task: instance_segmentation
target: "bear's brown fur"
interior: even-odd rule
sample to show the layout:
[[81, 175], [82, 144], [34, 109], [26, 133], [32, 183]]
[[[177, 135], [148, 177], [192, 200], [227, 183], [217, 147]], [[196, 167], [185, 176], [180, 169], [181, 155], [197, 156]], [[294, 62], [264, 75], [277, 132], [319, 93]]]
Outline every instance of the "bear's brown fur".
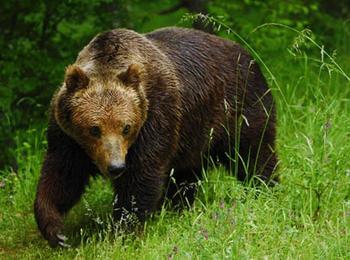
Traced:
[[[99, 172], [111, 179], [116, 194], [114, 214], [118, 220], [127, 212], [136, 214], [140, 221], [144, 221], [146, 216], [158, 209], [167, 196], [177, 207], [184, 200], [190, 205], [194, 199], [195, 187], [194, 182], [201, 178], [203, 159], [210, 157], [221, 162], [241, 180], [247, 180], [253, 175], [269, 182], [276, 166], [275, 143], [275, 110], [272, 96], [258, 66], [247, 52], [234, 42], [192, 29], [166, 28], [143, 35], [124, 29], [113, 30], [98, 35], [81, 51], [75, 63], [67, 68], [64, 84], [53, 97], [47, 136], [48, 146], [39, 181], [35, 203], [35, 215], [39, 229], [52, 246], [63, 245], [62, 226], [62, 216], [79, 200], [90, 177]], [[170, 181], [170, 171], [177, 183]]]

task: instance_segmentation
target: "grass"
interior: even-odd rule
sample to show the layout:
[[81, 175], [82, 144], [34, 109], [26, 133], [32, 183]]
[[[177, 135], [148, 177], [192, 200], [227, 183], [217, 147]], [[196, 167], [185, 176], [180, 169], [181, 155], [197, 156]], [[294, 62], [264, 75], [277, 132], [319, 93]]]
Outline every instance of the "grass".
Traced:
[[[277, 102], [278, 114], [278, 153], [280, 160], [279, 171], [282, 183], [273, 189], [247, 187], [237, 181], [220, 167], [209, 171], [206, 179], [201, 182], [198, 195], [193, 208], [180, 214], [164, 209], [147, 222], [143, 233], [138, 235], [113, 232], [113, 223], [109, 214], [112, 208], [112, 193], [109, 183], [100, 179], [94, 180], [81, 201], [66, 218], [65, 231], [72, 247], [68, 249], [51, 249], [39, 234], [34, 220], [32, 206], [43, 154], [45, 147], [44, 128], [32, 127], [26, 131], [16, 132], [18, 171], [4, 170], [0, 176], [0, 258], [38, 258], [135, 259], [231, 258], [236, 259], [260, 258], [283, 259], [350, 259], [350, 123], [350, 83], [339, 70], [334, 70], [325, 59], [317, 59], [317, 52], [305, 53], [294, 58], [286, 52], [264, 59], [275, 76], [268, 75]], [[343, 60], [349, 60], [350, 53], [342, 53]], [[343, 65], [341, 69], [349, 72], [349, 66]]]

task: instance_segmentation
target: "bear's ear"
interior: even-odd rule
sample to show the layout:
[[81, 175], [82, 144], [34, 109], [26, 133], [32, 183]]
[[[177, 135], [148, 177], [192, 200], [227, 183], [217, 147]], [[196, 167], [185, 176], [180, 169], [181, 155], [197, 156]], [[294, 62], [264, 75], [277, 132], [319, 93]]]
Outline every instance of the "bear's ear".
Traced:
[[75, 65], [69, 65], [66, 70], [65, 75], [65, 81], [66, 87], [69, 92], [73, 92], [80, 89], [87, 87], [89, 83], [89, 79], [85, 73], [79, 67]]
[[131, 64], [126, 71], [119, 74], [118, 77], [125, 85], [136, 86], [137, 86], [140, 84], [142, 76], [143, 70], [142, 65], [138, 64]]

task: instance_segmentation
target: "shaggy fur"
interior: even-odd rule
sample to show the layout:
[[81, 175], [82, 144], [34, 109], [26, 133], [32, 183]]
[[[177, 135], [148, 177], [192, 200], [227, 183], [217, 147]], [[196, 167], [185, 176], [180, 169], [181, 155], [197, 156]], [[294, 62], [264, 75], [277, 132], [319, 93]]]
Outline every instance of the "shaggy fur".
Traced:
[[[195, 30], [175, 28], [166, 28], [142, 35], [129, 30], [119, 29], [106, 32], [95, 37], [80, 53], [75, 63], [67, 68], [65, 82], [53, 98], [48, 131], [48, 149], [43, 165], [35, 202], [35, 215], [39, 229], [53, 247], [64, 242], [60, 233], [62, 229], [62, 217], [79, 199], [88, 183], [89, 177], [99, 172], [111, 179], [116, 195], [114, 214], [116, 219], [121, 219], [126, 212], [133, 212], [142, 223], [150, 213], [158, 209], [167, 197], [178, 207], [184, 199], [189, 205], [194, 201], [195, 183], [201, 177], [203, 158], [210, 157], [221, 162], [241, 180], [248, 180], [253, 174], [265, 181], [270, 181], [276, 166], [275, 143], [275, 110], [272, 96], [258, 66], [244, 49], [233, 42]], [[108, 166], [114, 159], [125, 163], [125, 169], [121, 177], [115, 178], [108, 173]], [[91, 137], [91, 128], [98, 124], [101, 132], [94, 130]], [[168, 176], [172, 171], [175, 185]]]

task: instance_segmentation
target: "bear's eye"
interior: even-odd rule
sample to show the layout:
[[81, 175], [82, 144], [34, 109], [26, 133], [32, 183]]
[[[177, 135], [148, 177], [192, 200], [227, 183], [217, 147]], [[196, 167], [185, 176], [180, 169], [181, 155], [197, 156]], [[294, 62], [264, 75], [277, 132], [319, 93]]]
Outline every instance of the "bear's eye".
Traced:
[[90, 128], [89, 132], [91, 136], [98, 138], [101, 136], [101, 131], [99, 127], [98, 126], [94, 126]]
[[130, 129], [130, 125], [128, 124], [126, 125], [125, 126], [122, 133], [124, 134], [122, 135], [127, 135], [129, 133]]

